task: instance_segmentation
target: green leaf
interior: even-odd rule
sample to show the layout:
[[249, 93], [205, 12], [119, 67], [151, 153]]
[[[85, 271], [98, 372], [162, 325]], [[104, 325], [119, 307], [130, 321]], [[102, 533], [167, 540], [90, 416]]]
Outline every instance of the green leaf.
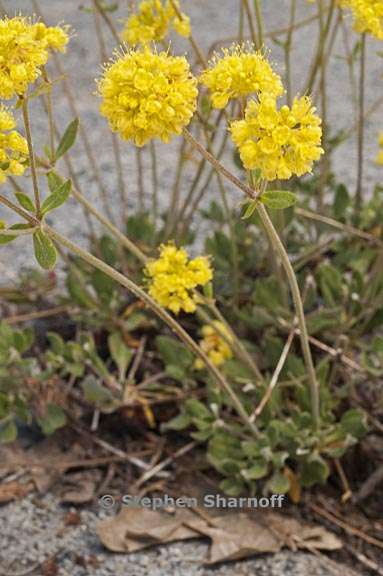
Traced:
[[165, 364], [170, 365], [179, 366], [186, 369], [191, 367], [194, 358], [192, 353], [182, 344], [173, 338], [166, 336], [158, 336], [155, 341], [156, 342], [156, 346]]
[[183, 382], [185, 379], [187, 375], [185, 371], [182, 367], [176, 365], [168, 364], [165, 369], [166, 374], [170, 377], [181, 382]]
[[67, 276], [66, 281], [66, 285], [70, 296], [74, 302], [75, 302], [83, 308], [93, 309], [97, 306], [95, 302], [88, 291], [85, 282], [85, 278], [79, 270], [74, 271], [70, 270]]
[[26, 210], [30, 212], [34, 212], [35, 211], [35, 207], [33, 202], [32, 201], [29, 196], [21, 192], [16, 192], [15, 195], [20, 205]]
[[110, 237], [105, 235], [101, 237], [99, 242], [100, 250], [102, 258], [105, 262], [111, 266], [116, 266], [119, 258], [118, 244]]
[[70, 195], [72, 185], [71, 180], [68, 180], [62, 184], [50, 195], [46, 198], [42, 205], [41, 210], [42, 216], [49, 212], [59, 207], [64, 204]]
[[242, 476], [247, 480], [256, 480], [264, 477], [268, 472], [268, 464], [265, 460], [261, 459], [256, 459], [253, 463], [251, 467], [242, 471]]
[[41, 230], [39, 230], [33, 234], [34, 251], [35, 255], [37, 261], [42, 268], [48, 270], [52, 270], [55, 266], [57, 258], [57, 252], [55, 247], [49, 237], [44, 234]]
[[89, 402], [101, 408], [106, 408], [111, 407], [114, 403], [115, 399], [110, 390], [101, 384], [97, 379], [92, 376], [88, 376], [81, 384], [85, 399]]
[[305, 460], [303, 462], [301, 467], [300, 476], [303, 487], [310, 487], [318, 483], [324, 484], [329, 476], [329, 468], [326, 462], [319, 454], [313, 453]]
[[185, 413], [181, 413], [162, 426], [163, 431], [164, 430], [171, 430], [180, 431], [190, 426], [192, 422], [190, 416]]
[[134, 215], [128, 217], [126, 227], [127, 236], [131, 239], [144, 244], [151, 245], [155, 237], [155, 227], [146, 213], [142, 213]]
[[282, 472], [278, 471], [273, 474], [273, 475], [267, 483], [267, 487], [271, 493], [276, 494], [284, 494], [288, 492], [290, 488], [290, 482], [288, 478]]
[[50, 192], [53, 193], [66, 181], [58, 174], [55, 171], [51, 170], [47, 175], [48, 185]]
[[213, 200], [210, 204], [208, 210], [201, 210], [200, 212], [203, 217], [210, 220], [223, 224], [225, 221], [225, 216], [224, 212], [221, 207], [217, 202]]
[[296, 204], [297, 198], [295, 194], [289, 191], [285, 190], [275, 190], [273, 191], [267, 191], [263, 193], [259, 199], [260, 201], [270, 208], [279, 210], [281, 209], [285, 209]]
[[207, 420], [211, 419], [212, 415], [208, 408], [201, 402], [199, 400], [191, 398], [191, 399], [187, 400], [185, 404], [185, 410], [187, 415], [194, 419], [199, 420]]
[[53, 434], [56, 430], [63, 427], [66, 423], [66, 416], [64, 410], [59, 406], [55, 404], [49, 403], [47, 406], [46, 412], [44, 416], [37, 419], [39, 425], [45, 435], [49, 435]]
[[366, 414], [362, 410], [356, 409], [351, 409], [346, 412], [343, 415], [340, 422], [340, 426], [345, 433], [350, 434], [355, 438], [361, 438], [368, 430]]
[[76, 139], [77, 134], [79, 125], [79, 119], [75, 118], [68, 126], [65, 131], [57, 148], [55, 156], [56, 160], [65, 154], [73, 145]]
[[350, 197], [347, 188], [343, 184], [339, 184], [336, 189], [334, 203], [333, 207], [333, 211], [335, 218], [340, 219], [345, 217], [346, 211], [350, 203]]
[[228, 478], [220, 482], [219, 487], [223, 492], [229, 496], [237, 497], [243, 492], [244, 488], [244, 484], [241, 480], [234, 478]]
[[254, 200], [247, 203], [245, 209], [244, 214], [241, 216], [242, 220], [245, 220], [251, 217], [255, 211], [257, 206], [257, 201]]
[[51, 348], [54, 353], [55, 354], [59, 356], [63, 356], [65, 352], [65, 345], [64, 341], [60, 335], [56, 333], [52, 332], [48, 332], [47, 335], [48, 340]]
[[127, 369], [131, 360], [133, 354], [131, 349], [127, 347], [122, 338], [120, 333], [116, 332], [109, 335], [108, 340], [108, 344], [111, 355], [119, 370], [120, 381], [125, 378]]
[[9, 443], [14, 441], [17, 437], [17, 428], [15, 423], [13, 419], [8, 419], [0, 423], [0, 443]]
[[5, 245], [17, 239], [17, 236], [6, 235], [0, 234], [0, 245]]

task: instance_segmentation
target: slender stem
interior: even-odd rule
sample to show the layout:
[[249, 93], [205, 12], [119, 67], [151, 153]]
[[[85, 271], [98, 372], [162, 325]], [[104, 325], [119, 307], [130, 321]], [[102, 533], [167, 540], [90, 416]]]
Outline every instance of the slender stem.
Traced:
[[[178, 228], [180, 228], [180, 223], [184, 227], [185, 222], [187, 228], [189, 221], [189, 216], [185, 215], [189, 207], [190, 209], [191, 217], [193, 217], [201, 199], [203, 198], [204, 192], [208, 187], [211, 179], [215, 171], [211, 169], [209, 174], [196, 199], [193, 201], [195, 191], [202, 177], [207, 160], [204, 156], [202, 156], [189, 190], [184, 199], [178, 215]], [[226, 129], [219, 149], [215, 155], [216, 159], [220, 159], [225, 149], [229, 134]], [[211, 137], [211, 142], [214, 143], [220, 122], [223, 117], [222, 111], [221, 111], [215, 123], [217, 129]]]
[[361, 39], [360, 68], [359, 91], [359, 113], [358, 136], [358, 150], [357, 173], [357, 182], [355, 198], [355, 210], [357, 214], [362, 206], [362, 195], [363, 173], [364, 138], [364, 128], [365, 90], [366, 55], [366, 35], [364, 32]]
[[242, 4], [246, 13], [249, 26], [251, 39], [255, 46], [259, 48], [260, 46], [254, 26], [251, 12], [249, 4], [249, 0], [242, 0]]
[[[80, 186], [69, 154], [65, 154], [63, 157], [63, 160], [67, 168], [70, 177], [75, 187], [80, 191]], [[96, 235], [93, 227], [92, 222], [87, 211], [83, 209], [83, 214], [88, 227], [89, 237], [94, 243], [96, 239]], [[53, 113], [51, 119], [52, 124], [52, 128], [54, 135], [59, 142], [61, 137], [53, 116]], [[45, 111], [49, 118], [49, 112], [48, 105], [45, 99], [42, 96], [41, 100]], [[46, 167], [47, 170], [51, 169], [49, 163]], [[42, 162], [41, 158], [37, 158], [38, 162]], [[18, 186], [16, 183], [12, 182], [13, 185], [17, 187]]]
[[296, 0], [291, 0], [290, 9], [290, 14], [289, 27], [285, 44], [284, 43], [285, 65], [286, 84], [287, 102], [290, 107], [291, 106], [292, 100], [292, 92], [291, 69], [291, 53], [295, 19], [296, 9]]
[[180, 188], [182, 177], [183, 170], [186, 162], [186, 143], [185, 139], [183, 139], [180, 146], [178, 157], [178, 161], [176, 169], [176, 173], [171, 195], [165, 227], [165, 239], [168, 239], [171, 235], [175, 227], [178, 220], [177, 214], [179, 206], [180, 192]]
[[[264, 379], [262, 374], [260, 370], [254, 360], [240, 340], [225, 319], [218, 309], [214, 302], [206, 300], [203, 301], [216, 318], [224, 325], [226, 329], [232, 337], [232, 342], [228, 341], [228, 345], [232, 345], [238, 355], [243, 361], [254, 373], [256, 377], [259, 382], [264, 383]], [[225, 338], [224, 332], [220, 332], [223, 338]]]
[[9, 237], [16, 237], [21, 236], [30, 235], [37, 231], [39, 228], [37, 226], [29, 228], [17, 230], [13, 229], [0, 229], [0, 237], [4, 236]]
[[152, 214], [154, 223], [156, 226], [158, 215], [158, 178], [157, 161], [157, 157], [155, 145], [153, 140], [151, 140], [150, 145], [151, 166], [152, 182]]
[[135, 153], [136, 158], [137, 172], [138, 197], [138, 208], [140, 213], [143, 213], [145, 209], [144, 194], [144, 181], [143, 156], [143, 149], [136, 146], [135, 150], [136, 154]]
[[[102, 201], [104, 209], [110, 219], [114, 220], [113, 214], [110, 208], [110, 203], [108, 200], [108, 193], [102, 180], [99, 164], [96, 158], [87, 132], [80, 121], [79, 130], [79, 137], [83, 144], [90, 166], [99, 189], [100, 197]], [[58, 56], [53, 52], [52, 57], [53, 61], [62, 80], [63, 91], [66, 97], [71, 112], [74, 117], [79, 117], [76, 99], [73, 94], [70, 82], [68, 80], [68, 76]], [[35, 12], [44, 22], [44, 18], [40, 8], [38, 0], [31, 0]]]
[[[118, 190], [120, 195], [122, 210], [122, 225], [125, 226], [128, 210], [128, 202], [122, 165], [120, 143], [117, 135], [113, 132], [110, 132], [111, 137], [113, 153], [115, 161], [118, 185]], [[94, 19], [96, 35], [98, 41], [101, 60], [101, 64], [107, 61], [108, 57], [102, 26], [100, 20], [100, 14], [97, 8], [96, 1], [93, 0], [94, 12]]]
[[204, 156], [209, 163], [228, 180], [247, 195], [250, 199], [254, 200], [260, 195], [260, 191], [254, 191], [252, 188], [245, 184], [237, 178], [228, 170], [207, 150], [197, 141], [187, 129], [184, 129], [183, 132], [184, 137], [193, 145], [195, 149], [199, 151], [202, 156]]
[[206, 367], [217, 383], [230, 397], [235, 408], [245, 424], [257, 438], [259, 434], [257, 427], [249, 421], [249, 417], [240, 400], [230, 385], [222, 374], [210, 360], [206, 354], [175, 319], [171, 316], [160, 306], [141, 288], [128, 278], [90, 253], [75, 244], [70, 240], [56, 231], [43, 222], [42, 227], [44, 231], [52, 240], [65, 247], [71, 252], [102, 272], [126, 288], [139, 299], [145, 303], [154, 313], [166, 323], [169, 327], [192, 352], [202, 360]]
[[73, 196], [83, 205], [86, 210], [90, 213], [104, 226], [114, 235], [119, 242], [141, 262], [145, 264], [147, 260], [146, 255], [107, 218], [100, 213], [94, 206], [80, 191], [73, 187], [72, 192]]
[[1, 203], [6, 206], [33, 225], [39, 226], [40, 223], [38, 219], [31, 214], [26, 211], [19, 206], [15, 204], [6, 197], [0, 194], [0, 203]]
[[[189, 39], [191, 45], [199, 61], [204, 68], [208, 67], [207, 66], [207, 61], [201, 49], [195, 40], [192, 34], [190, 34]], [[169, 0], [172, 7], [177, 17], [180, 21], [183, 21], [182, 13], [174, 0]]]
[[256, 18], [258, 30], [258, 46], [260, 49], [263, 45], [264, 41], [264, 31], [263, 18], [261, 8], [261, 0], [254, 0], [254, 3]]
[[112, 35], [116, 42], [119, 44], [121, 43], [121, 40], [118, 33], [113, 21], [106, 12], [100, 2], [100, 0], [94, 0], [94, 4], [100, 15], [104, 20]]
[[[311, 93], [315, 83], [316, 78], [324, 53], [327, 36], [330, 28], [333, 15], [335, 7], [335, 0], [331, 0], [326, 22], [324, 26], [320, 28], [318, 43], [316, 54], [311, 68], [310, 73], [305, 92], [309, 94]], [[318, 7], [318, 19], [323, 15], [321, 4]]]
[[55, 146], [55, 134], [53, 118], [52, 94], [52, 86], [45, 68], [44, 66], [42, 69], [42, 75], [45, 81], [49, 86], [49, 90], [47, 94], [46, 101], [46, 106], [49, 126], [50, 146], [51, 155], [54, 156]]
[[278, 362], [276, 367], [274, 371], [267, 389], [259, 404], [258, 404], [250, 418], [253, 422], [261, 414], [271, 397], [274, 390], [278, 382], [279, 377], [288, 356], [295, 335], [294, 331], [291, 331], [288, 337]]
[[239, 265], [239, 259], [237, 237], [234, 220], [228, 201], [223, 179], [220, 173], [216, 173], [221, 196], [230, 233], [231, 246], [230, 246], [233, 269], [233, 302], [235, 307], [237, 308], [239, 303], [240, 288], [239, 284], [240, 280]]
[[298, 283], [292, 266], [285, 248], [276, 231], [266, 209], [262, 203], [257, 202], [257, 210], [268, 235], [272, 241], [273, 245], [281, 260], [288, 280], [293, 300], [299, 328], [302, 350], [305, 361], [310, 386], [313, 423], [316, 429], [318, 428], [320, 415], [319, 402], [319, 389], [311, 353], [303, 306]]
[[30, 122], [28, 107], [28, 102], [27, 98], [21, 97], [22, 103], [22, 110], [27, 142], [29, 155], [30, 165], [31, 170], [33, 187], [35, 202], [36, 212], [37, 218], [40, 218], [41, 210], [41, 206], [40, 197], [37, 174], [35, 159], [32, 140]]
[[[324, 149], [326, 150], [327, 135], [327, 94], [326, 71], [326, 59], [323, 51], [320, 63], [320, 84], [321, 106], [322, 128], [322, 144]], [[317, 207], [319, 212], [323, 211], [324, 203], [325, 190], [328, 173], [328, 169], [327, 154], [324, 154], [320, 160], [320, 165], [319, 163], [320, 170], [318, 190], [317, 201]], [[319, 0], [319, 12], [320, 16], [319, 18], [320, 34], [323, 35], [324, 27], [324, 17], [323, 13], [324, 9], [324, 4], [323, 0]]]
[[242, 43], [244, 39], [244, 6], [243, 2], [241, 2], [239, 12], [238, 34], [239, 42]]
[[326, 224], [342, 231], [361, 238], [370, 242], [383, 246], [383, 242], [377, 237], [369, 233], [363, 231], [353, 226], [342, 223], [332, 218], [299, 207], [295, 207], [295, 213], [299, 216]]

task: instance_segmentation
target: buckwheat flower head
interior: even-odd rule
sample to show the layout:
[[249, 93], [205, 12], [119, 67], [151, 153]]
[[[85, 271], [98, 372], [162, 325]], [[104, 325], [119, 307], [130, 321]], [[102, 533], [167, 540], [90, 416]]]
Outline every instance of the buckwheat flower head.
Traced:
[[[186, 37], [190, 37], [190, 21], [189, 17], [179, 11], [178, 16], [171, 2], [160, 0], [143, 0], [139, 5], [137, 13], [131, 15], [128, 19], [125, 27], [121, 35], [122, 39], [131, 45], [143, 44], [154, 41], [160, 41], [164, 39], [172, 28], [180, 35]], [[175, 5], [179, 10], [179, 4], [178, 0], [174, 0]]]
[[232, 138], [239, 150], [241, 159], [245, 167], [250, 170], [259, 169], [263, 178], [269, 181], [277, 179], [288, 179], [294, 174], [300, 176], [311, 171], [313, 162], [319, 159], [324, 151], [321, 147], [321, 120], [316, 114], [309, 97], [295, 98], [291, 110], [286, 104], [278, 110], [275, 98], [268, 96], [262, 96], [259, 102], [253, 100], [246, 106], [245, 119], [232, 122], [230, 127]]
[[354, 28], [356, 32], [370, 34], [379, 40], [383, 40], [383, 4], [382, 0], [340, 0], [340, 6], [344, 8], [350, 8], [352, 13], [354, 22]]
[[34, 82], [41, 73], [41, 67], [45, 65], [48, 59], [50, 50], [64, 51], [69, 38], [65, 27], [48, 27], [40, 22], [34, 23], [28, 18], [18, 16], [11, 19], [6, 17], [0, 20], [0, 99], [10, 99], [17, 95], [22, 95], [26, 92], [28, 85]]
[[222, 55], [216, 55], [210, 63], [209, 68], [200, 75], [200, 82], [208, 88], [211, 93], [213, 108], [222, 109], [228, 104], [229, 100], [247, 96], [253, 94], [267, 93], [276, 97], [282, 95], [284, 91], [280, 77], [274, 71], [264, 55], [259, 51], [254, 51], [251, 45], [235, 45], [229, 49], [223, 49]]
[[4, 106], [0, 105], [0, 183], [5, 182], [7, 175], [22, 175], [25, 169], [25, 162], [28, 156], [28, 148], [26, 140], [22, 137], [20, 133], [15, 130], [16, 124], [13, 116]]
[[196, 79], [192, 76], [187, 60], [183, 57], [175, 57], [163, 52], [156, 54], [146, 48], [141, 51], [132, 49], [121, 55], [105, 69], [104, 74], [98, 84], [99, 92], [103, 100], [100, 109], [101, 114], [106, 117], [112, 130], [119, 133], [124, 140], [132, 139], [137, 146], [142, 146], [155, 136], [168, 143], [173, 135], [179, 135], [184, 127], [189, 124], [195, 110], [198, 92]]
[[148, 263], [145, 269], [145, 272], [149, 280], [149, 294], [162, 306], [177, 314], [182, 310], [188, 313], [195, 312], [198, 299], [195, 288], [205, 285], [211, 280], [213, 275], [208, 258], [203, 256], [197, 257], [193, 259], [189, 259], [187, 253], [184, 249], [178, 249], [173, 244], [161, 245], [159, 258]]
[[[232, 350], [226, 339], [222, 335], [224, 334], [230, 342], [232, 339], [231, 335], [223, 323], [219, 321], [213, 321], [212, 324], [204, 325], [201, 330], [202, 338], [199, 343], [202, 349], [215, 366], [220, 366], [225, 363], [225, 361], [233, 357]], [[204, 364], [201, 359], [196, 359], [194, 366], [197, 369], [204, 369]]]
[[383, 132], [382, 132], [379, 137], [379, 140], [378, 140], [380, 148], [381, 148], [377, 155], [376, 162], [381, 165], [383, 165]]

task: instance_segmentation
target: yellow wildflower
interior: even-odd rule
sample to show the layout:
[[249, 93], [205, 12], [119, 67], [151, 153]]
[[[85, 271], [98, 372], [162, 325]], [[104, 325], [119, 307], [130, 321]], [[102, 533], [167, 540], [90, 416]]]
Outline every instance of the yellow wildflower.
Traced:
[[26, 140], [15, 130], [16, 124], [13, 116], [4, 106], [0, 105], [0, 184], [6, 180], [7, 175], [22, 175], [25, 169], [25, 162], [28, 156], [28, 148]]
[[[204, 325], [201, 330], [201, 333], [203, 337], [200, 341], [200, 346], [214, 365], [221, 366], [228, 359], [232, 358], [233, 354], [230, 346], [226, 340], [232, 341], [231, 335], [223, 323], [219, 321], [213, 321], [212, 324]], [[195, 362], [195, 369], [203, 369], [205, 365], [199, 358]], [[226, 339], [222, 336], [225, 335]]]
[[220, 109], [225, 108], [229, 100], [247, 96], [251, 94], [258, 94], [266, 93], [276, 97], [282, 95], [284, 90], [280, 77], [273, 71], [270, 64], [261, 52], [254, 52], [251, 45], [235, 45], [229, 49], [224, 49], [222, 57], [216, 56], [211, 62], [211, 66], [200, 75], [200, 82], [210, 90], [213, 107]]
[[142, 146], [150, 139], [158, 137], [165, 142], [169, 141], [172, 135], [181, 133], [184, 126], [188, 125], [196, 108], [197, 94], [196, 79], [192, 76], [188, 62], [184, 57], [173, 57], [164, 52], [157, 54], [146, 49], [142, 51], [131, 50], [121, 55], [106, 68], [103, 76], [99, 83], [99, 92], [103, 100], [100, 109], [102, 115], [106, 117], [112, 130], [119, 133], [122, 138], [127, 140], [132, 139], [137, 146]]
[[177, 314], [182, 310], [189, 313], [195, 312], [198, 298], [194, 288], [207, 284], [212, 278], [212, 271], [207, 257], [199, 257], [189, 260], [187, 253], [183, 248], [177, 249], [173, 244], [161, 245], [159, 258], [148, 263], [145, 270], [146, 275], [150, 278], [149, 289], [149, 294], [162, 306]]
[[64, 51], [69, 38], [66, 29], [58, 27], [46, 27], [42, 22], [34, 23], [29, 19], [19, 16], [11, 19], [6, 17], [0, 20], [0, 98], [9, 99], [17, 95], [25, 94], [29, 84], [34, 82], [40, 74], [40, 70], [47, 62], [50, 50], [57, 50]]
[[383, 4], [382, 0], [340, 0], [341, 7], [350, 9], [352, 13], [354, 22], [354, 28], [356, 32], [363, 33], [368, 33], [370, 34], [379, 40], [383, 40]]
[[383, 165], [383, 131], [380, 135], [379, 140], [379, 145], [381, 148], [377, 156], [376, 161], [378, 164]]
[[[139, 5], [138, 12], [130, 16], [121, 35], [124, 41], [131, 45], [143, 44], [155, 41], [160, 41], [164, 39], [172, 27], [180, 35], [186, 37], [190, 37], [190, 21], [189, 17], [179, 11], [182, 19], [180, 19], [169, 0], [165, 2], [162, 0], [143, 0]], [[173, 0], [178, 10], [179, 4], [178, 0]]]
[[275, 98], [267, 96], [262, 96], [259, 102], [253, 100], [249, 102], [245, 114], [245, 119], [232, 122], [230, 128], [233, 140], [239, 150], [241, 159], [247, 170], [259, 169], [263, 178], [269, 181], [277, 179], [288, 179], [294, 174], [299, 176], [311, 171], [313, 162], [319, 159], [323, 151], [321, 147], [321, 120], [316, 114], [309, 97], [295, 98], [291, 110], [286, 104], [278, 111]]
[[47, 50], [58, 51], [64, 53], [69, 40], [68, 30], [68, 26], [62, 27], [58, 26], [52, 27], [47, 27], [43, 22], [36, 22], [32, 27], [32, 32], [35, 40], [42, 44]]

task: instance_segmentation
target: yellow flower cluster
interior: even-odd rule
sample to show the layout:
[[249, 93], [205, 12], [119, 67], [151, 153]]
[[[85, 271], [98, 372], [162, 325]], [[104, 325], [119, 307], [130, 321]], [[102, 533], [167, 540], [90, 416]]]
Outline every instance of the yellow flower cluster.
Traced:
[[230, 127], [232, 138], [239, 150], [241, 159], [245, 167], [250, 170], [259, 169], [263, 178], [269, 181], [277, 179], [288, 179], [294, 174], [299, 176], [311, 171], [313, 162], [319, 159], [324, 151], [321, 147], [321, 119], [316, 115], [310, 99], [305, 97], [295, 99], [291, 108], [285, 105], [278, 110], [275, 98], [268, 96], [262, 96], [258, 102], [254, 100], [250, 101], [246, 109], [244, 120], [234, 121]]
[[34, 82], [40, 74], [41, 67], [46, 64], [49, 54], [49, 50], [55, 50], [64, 51], [69, 38], [65, 28], [57, 27], [48, 27], [40, 22], [34, 23], [29, 19], [19, 16], [12, 19], [4, 18], [0, 20], [0, 98], [10, 99], [16, 95], [21, 95], [25, 93], [29, 84]]
[[383, 40], [383, 0], [340, 0], [341, 7], [347, 8], [351, 9], [352, 14], [353, 14], [354, 26], [355, 31], [362, 33], [368, 33], [370, 34], [379, 40]]
[[161, 245], [159, 258], [148, 263], [145, 270], [146, 274], [150, 279], [149, 288], [149, 294], [162, 306], [177, 314], [182, 310], [188, 313], [195, 312], [198, 298], [194, 288], [207, 284], [212, 278], [213, 274], [207, 257], [199, 257], [189, 260], [187, 253], [184, 249], [177, 249], [173, 244]]
[[26, 140], [15, 130], [16, 123], [12, 114], [4, 107], [0, 105], [0, 184], [6, 180], [7, 175], [22, 175], [25, 169], [25, 162], [28, 156], [28, 148]]
[[284, 91], [280, 77], [273, 71], [271, 66], [265, 57], [261, 52], [254, 52], [251, 45], [235, 45], [229, 49], [224, 49], [222, 57], [216, 56], [212, 61], [210, 67], [201, 74], [199, 81], [210, 90], [213, 107], [223, 109], [230, 100], [254, 94], [266, 93], [276, 97], [282, 95]]
[[380, 135], [379, 140], [379, 144], [381, 148], [377, 156], [376, 161], [378, 164], [383, 165], [383, 131]]
[[[200, 346], [214, 365], [217, 366], [221, 366], [228, 359], [232, 358], [233, 354], [231, 348], [222, 335], [223, 333], [230, 342], [232, 339], [231, 335], [223, 323], [218, 321], [214, 321], [209, 325], [204, 325], [201, 330], [201, 333], [203, 337], [200, 342]], [[195, 362], [195, 369], [203, 369], [205, 365], [199, 358]]]
[[100, 94], [103, 99], [100, 109], [102, 115], [106, 117], [112, 130], [119, 133], [124, 140], [132, 139], [137, 146], [142, 146], [150, 139], [157, 137], [167, 143], [172, 135], [181, 133], [183, 127], [189, 124], [197, 105], [197, 80], [192, 76], [187, 60], [183, 57], [173, 57], [164, 52], [157, 54], [147, 49], [142, 50], [131, 50], [121, 55], [105, 69], [104, 74], [98, 85]]
[[[132, 45], [143, 44], [154, 41], [161, 41], [166, 37], [172, 27], [177, 33], [184, 37], [190, 37], [190, 18], [181, 12], [178, 12], [182, 19], [177, 15], [172, 3], [168, 0], [164, 2], [160, 0], [143, 0], [139, 6], [138, 12], [130, 16], [121, 35], [123, 40]], [[174, 5], [179, 9], [179, 4], [178, 0], [173, 0]]]

